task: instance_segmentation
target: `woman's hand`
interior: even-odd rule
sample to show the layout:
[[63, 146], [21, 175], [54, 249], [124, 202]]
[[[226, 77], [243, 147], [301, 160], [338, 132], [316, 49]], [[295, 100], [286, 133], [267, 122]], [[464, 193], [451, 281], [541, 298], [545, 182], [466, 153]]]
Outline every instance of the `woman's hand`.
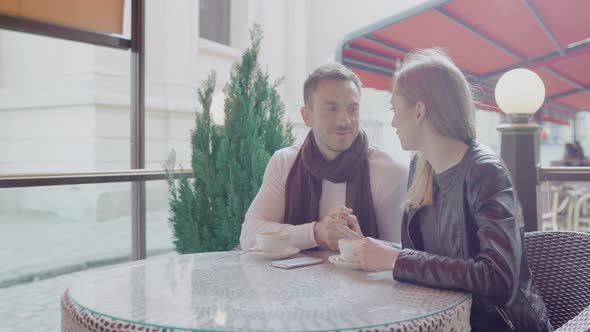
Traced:
[[369, 271], [392, 271], [394, 263], [398, 256], [400, 251], [399, 250], [385, 245], [370, 237], [368, 237], [363, 239], [359, 249], [356, 254], [363, 269]]
[[352, 232], [348, 232], [347, 237], [350, 238], [363, 238], [362, 230], [361, 229], [358, 220], [356, 216], [351, 214], [346, 215], [342, 216], [342, 219], [346, 220], [348, 228], [353, 231]]

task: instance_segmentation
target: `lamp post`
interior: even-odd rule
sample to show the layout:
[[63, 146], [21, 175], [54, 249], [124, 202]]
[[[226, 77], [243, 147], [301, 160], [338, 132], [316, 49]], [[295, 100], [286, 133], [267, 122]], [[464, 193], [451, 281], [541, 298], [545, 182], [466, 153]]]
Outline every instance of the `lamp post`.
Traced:
[[528, 69], [519, 68], [508, 71], [501, 76], [496, 85], [495, 92], [496, 102], [500, 109], [510, 117], [510, 123], [500, 125], [496, 128], [501, 132], [501, 156], [510, 171], [518, 197], [521, 203], [525, 226], [525, 231], [534, 231], [539, 229], [540, 221], [539, 200], [537, 190], [539, 182], [538, 159], [539, 161], [538, 150], [539, 139], [538, 131], [540, 126], [535, 123], [531, 122], [532, 115], [541, 107], [545, 98], [545, 87], [539, 76]]

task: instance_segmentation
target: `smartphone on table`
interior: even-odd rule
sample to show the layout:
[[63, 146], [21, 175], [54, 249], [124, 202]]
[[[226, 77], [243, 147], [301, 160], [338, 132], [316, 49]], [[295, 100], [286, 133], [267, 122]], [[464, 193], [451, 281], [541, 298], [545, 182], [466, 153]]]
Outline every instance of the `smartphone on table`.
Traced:
[[294, 258], [276, 261], [271, 262], [271, 266], [284, 269], [288, 269], [312, 265], [319, 264], [323, 262], [323, 260], [319, 258], [307, 257], [298, 257]]

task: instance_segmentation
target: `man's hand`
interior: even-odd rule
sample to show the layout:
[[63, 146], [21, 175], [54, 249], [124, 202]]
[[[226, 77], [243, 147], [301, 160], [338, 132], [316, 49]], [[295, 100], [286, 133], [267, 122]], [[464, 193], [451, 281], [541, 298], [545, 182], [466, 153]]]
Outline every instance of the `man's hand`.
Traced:
[[369, 271], [392, 271], [393, 269], [394, 263], [399, 254], [400, 250], [387, 246], [370, 237], [368, 237], [363, 239], [359, 250], [356, 254], [363, 269]]
[[351, 229], [354, 233], [355, 234], [349, 234], [348, 238], [362, 238], [363, 236], [357, 217], [354, 215], [350, 214], [348, 215], [344, 215], [342, 218], [347, 221], [347, 227]]
[[331, 211], [329, 214], [332, 218], [337, 219], [344, 219], [347, 223], [347, 227], [353, 231], [356, 235], [349, 232], [347, 237], [352, 238], [358, 238], [363, 237], [358, 220], [356, 216], [352, 214], [353, 210], [347, 207], [343, 206], [344, 207], [337, 208]]
[[[331, 211], [321, 222], [314, 223], [314, 235], [316, 241], [320, 247], [335, 251], [338, 250], [338, 239], [352, 237], [354, 238], [359, 237], [360, 231], [356, 217], [351, 215], [352, 211], [350, 208], [342, 207]], [[358, 233], [353, 229], [359, 229]], [[352, 229], [348, 227], [352, 224]]]

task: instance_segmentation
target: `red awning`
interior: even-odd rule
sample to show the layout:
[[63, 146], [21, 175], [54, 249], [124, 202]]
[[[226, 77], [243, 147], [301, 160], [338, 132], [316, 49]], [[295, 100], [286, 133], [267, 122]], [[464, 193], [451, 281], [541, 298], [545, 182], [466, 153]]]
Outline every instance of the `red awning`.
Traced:
[[366, 87], [390, 91], [392, 86], [392, 79], [396, 66], [408, 51], [418, 48], [440, 47], [447, 51], [471, 82], [479, 86], [484, 109], [497, 109], [493, 96], [494, 87], [500, 75], [509, 70], [517, 67], [528, 68], [536, 72], [544, 81], [547, 97], [542, 109], [543, 119], [566, 119], [580, 110], [590, 110], [590, 18], [590, 0], [522, 0], [500, 1], [478, 0], [435, 0], [396, 16], [388, 18], [348, 35], [339, 45], [337, 59], [356, 73]]

